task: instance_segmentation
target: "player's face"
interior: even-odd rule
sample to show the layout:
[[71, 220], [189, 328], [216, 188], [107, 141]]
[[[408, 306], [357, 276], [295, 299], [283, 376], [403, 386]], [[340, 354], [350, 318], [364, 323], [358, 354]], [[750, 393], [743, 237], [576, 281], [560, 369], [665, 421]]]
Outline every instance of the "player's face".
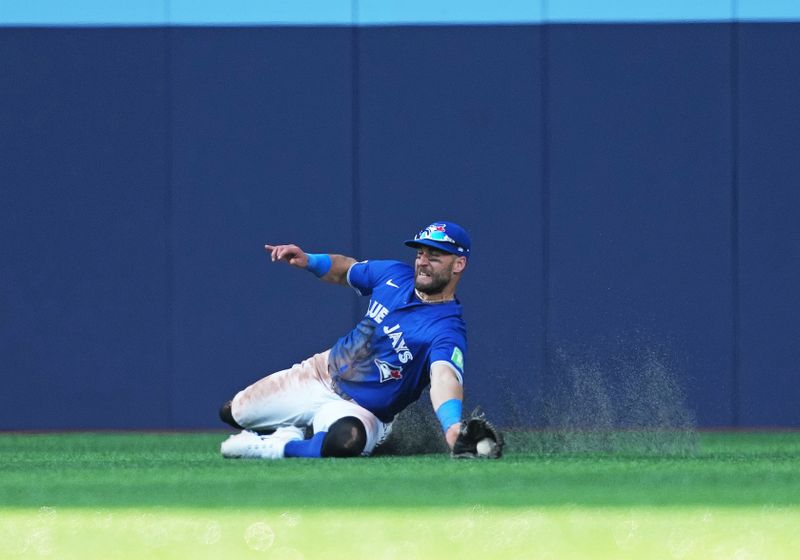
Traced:
[[425, 247], [418, 248], [415, 263], [415, 288], [421, 292], [430, 295], [440, 294], [448, 285], [452, 281], [454, 263], [457, 258], [456, 256], [433, 248]]

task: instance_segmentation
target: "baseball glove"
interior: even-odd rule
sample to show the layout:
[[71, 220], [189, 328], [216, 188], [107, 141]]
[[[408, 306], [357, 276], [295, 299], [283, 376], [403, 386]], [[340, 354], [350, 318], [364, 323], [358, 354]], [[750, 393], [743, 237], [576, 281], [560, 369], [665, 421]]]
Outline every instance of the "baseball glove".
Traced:
[[460, 431], [453, 447], [452, 458], [488, 458], [497, 459], [501, 457], [504, 445], [503, 435], [485, 418], [485, 414], [481, 413], [476, 409], [469, 418], [461, 421]]

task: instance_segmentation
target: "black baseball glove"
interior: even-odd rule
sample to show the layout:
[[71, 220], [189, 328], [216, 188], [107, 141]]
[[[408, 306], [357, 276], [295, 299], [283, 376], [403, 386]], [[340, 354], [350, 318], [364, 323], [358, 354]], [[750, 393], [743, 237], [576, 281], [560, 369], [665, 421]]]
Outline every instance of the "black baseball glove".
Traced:
[[490, 423], [486, 420], [485, 415], [476, 409], [469, 418], [462, 420], [458, 436], [453, 447], [452, 458], [486, 458], [497, 459], [501, 457], [504, 445], [503, 435]]

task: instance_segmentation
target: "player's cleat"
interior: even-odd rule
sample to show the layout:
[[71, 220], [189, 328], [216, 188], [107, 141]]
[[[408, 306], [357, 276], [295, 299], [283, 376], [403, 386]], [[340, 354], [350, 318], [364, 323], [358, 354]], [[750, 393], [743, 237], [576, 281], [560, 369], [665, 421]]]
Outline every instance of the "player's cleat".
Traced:
[[227, 440], [223, 441], [220, 447], [220, 450], [224, 458], [239, 458], [252, 455], [255, 456], [255, 451], [261, 443], [261, 438], [254, 432], [248, 430], [244, 430], [238, 434], [229, 436]]
[[303, 439], [304, 432], [299, 428], [294, 426], [280, 427], [271, 435], [260, 435], [248, 430], [244, 430], [240, 433], [231, 436], [221, 444], [220, 450], [224, 458], [246, 458], [269, 459], [280, 459], [284, 457], [284, 447], [289, 440]]

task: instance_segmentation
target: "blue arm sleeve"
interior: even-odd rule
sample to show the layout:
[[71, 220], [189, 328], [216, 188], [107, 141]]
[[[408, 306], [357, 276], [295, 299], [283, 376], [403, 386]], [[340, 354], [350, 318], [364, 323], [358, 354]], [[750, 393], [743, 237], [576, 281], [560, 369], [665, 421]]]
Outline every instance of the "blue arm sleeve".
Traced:
[[462, 401], [457, 399], [450, 399], [440, 405], [436, 412], [438, 418], [442, 427], [443, 431], [447, 431], [452, 425], [460, 422], [462, 414]]
[[324, 276], [330, 269], [332, 265], [332, 260], [329, 254], [315, 254], [307, 253], [308, 263], [307, 270], [313, 273], [318, 277]]

